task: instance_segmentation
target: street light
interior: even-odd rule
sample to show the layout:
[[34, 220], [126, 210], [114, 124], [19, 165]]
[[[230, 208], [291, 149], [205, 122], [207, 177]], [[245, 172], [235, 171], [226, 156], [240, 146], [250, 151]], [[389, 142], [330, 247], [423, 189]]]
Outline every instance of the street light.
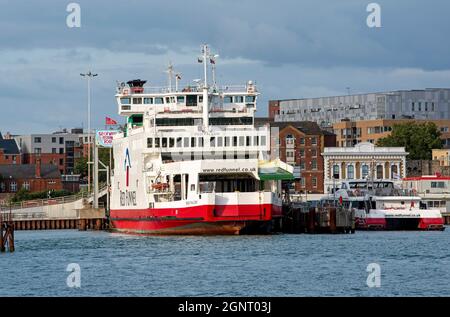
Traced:
[[88, 192], [90, 193], [91, 186], [90, 182], [91, 174], [91, 170], [90, 166], [91, 162], [91, 153], [90, 155], [91, 149], [91, 91], [90, 82], [92, 78], [98, 76], [98, 74], [94, 74], [90, 70], [86, 73], [80, 73], [81, 76], [87, 79], [87, 92], [88, 114], [88, 163], [87, 161], [88, 167]]

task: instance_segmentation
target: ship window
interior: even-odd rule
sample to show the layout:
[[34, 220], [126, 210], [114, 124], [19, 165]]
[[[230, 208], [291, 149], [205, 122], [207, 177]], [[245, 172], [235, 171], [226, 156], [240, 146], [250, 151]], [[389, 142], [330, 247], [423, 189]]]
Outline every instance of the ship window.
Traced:
[[196, 138], [195, 137], [191, 137], [191, 147], [196, 147]]
[[202, 103], [203, 101], [203, 96], [201, 95], [197, 97], [199, 98], [198, 99], [199, 103]]
[[178, 137], [176, 143], [176, 147], [182, 147], [182, 138], [180, 137]]
[[157, 104], [164, 104], [163, 98], [159, 97], [158, 97], [154, 99], [154, 103]]
[[162, 147], [165, 148], [167, 147], [167, 139], [168, 138], [164, 137], [162, 139]]
[[222, 147], [223, 145], [223, 138], [222, 137], [218, 137], [217, 140], [217, 145], [218, 147]]
[[133, 104], [142, 104], [142, 98], [133, 98]]
[[245, 144], [245, 137], [244, 136], [240, 136], [239, 139], [239, 146], [244, 146]]
[[255, 96], [246, 96], [245, 98], [245, 102], [247, 103], [251, 103], [255, 102]]
[[232, 103], [232, 96], [225, 96], [224, 99], [224, 101], [223, 101], [225, 104]]
[[233, 139], [233, 146], [237, 146], [238, 144], [237, 140], [237, 136], [234, 136]]
[[266, 145], [266, 136], [261, 136], [260, 139], [261, 145], [264, 146]]
[[203, 137], [199, 137], [198, 140], [198, 145], [199, 147], [203, 147], [204, 146], [203, 142], [204, 143]]
[[237, 103], [243, 103], [244, 101], [244, 100], [243, 96], [234, 96], [234, 102]]
[[191, 184], [191, 191], [195, 191], [195, 184]]
[[230, 146], [230, 137], [225, 137], [225, 147], [226, 147]]
[[168, 104], [170, 103], [170, 97], [166, 97], [165, 99], [165, 103]]
[[121, 98], [120, 101], [121, 99], [121, 104], [131, 104], [131, 98]]
[[144, 104], [153, 104], [153, 98], [144, 98]]
[[210, 147], [215, 147], [215, 137], [210, 137]]
[[254, 136], [254, 146], [259, 146], [259, 140], [258, 136]]
[[147, 138], [147, 146], [148, 148], [152, 148], [153, 146], [153, 138]]
[[251, 146], [251, 137], [250, 136], [246, 136], [246, 146]]
[[186, 98], [186, 106], [190, 107], [194, 107], [197, 106], [197, 95], [187, 95]]
[[189, 138], [188, 137], [184, 137], [184, 145], [182, 146], [186, 147], [189, 147]]
[[169, 138], [169, 147], [172, 148], [175, 146], [175, 139], [173, 138]]
[[160, 146], [160, 138], [155, 138], [155, 148], [159, 148]]
[[177, 104], [184, 104], [185, 102], [185, 97], [183, 96], [177, 96]]

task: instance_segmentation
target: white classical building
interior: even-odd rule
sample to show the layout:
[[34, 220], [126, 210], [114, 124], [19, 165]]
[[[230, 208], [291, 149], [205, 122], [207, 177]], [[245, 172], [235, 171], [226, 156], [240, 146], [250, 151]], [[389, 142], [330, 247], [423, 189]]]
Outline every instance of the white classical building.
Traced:
[[374, 179], [375, 180], [391, 180], [401, 185], [401, 179], [406, 176], [406, 157], [408, 154], [403, 147], [377, 147], [371, 143], [360, 143], [353, 147], [327, 147], [322, 154], [324, 158], [324, 187], [325, 193], [329, 193], [334, 186], [339, 186], [342, 181], [355, 179], [356, 180]]

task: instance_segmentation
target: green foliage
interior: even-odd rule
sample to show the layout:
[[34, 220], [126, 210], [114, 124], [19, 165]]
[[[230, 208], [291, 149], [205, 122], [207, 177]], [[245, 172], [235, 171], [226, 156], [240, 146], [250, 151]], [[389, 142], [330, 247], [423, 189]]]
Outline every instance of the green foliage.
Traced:
[[409, 151], [408, 159], [415, 160], [430, 160], [432, 157], [432, 149], [442, 149], [442, 141], [440, 138], [440, 132], [435, 124], [431, 122], [424, 123], [408, 122], [409, 123], [395, 124], [391, 133], [388, 137], [378, 139], [377, 146], [392, 147], [400, 146], [405, 148], [408, 153]]
[[[88, 169], [87, 164], [88, 161], [86, 157], [80, 157], [82, 158], [78, 158], [75, 162], [74, 171], [75, 174], [80, 174], [82, 178], [87, 177], [88, 173]], [[110, 149], [108, 148], [99, 148], [99, 160], [105, 164], [105, 165], [109, 166], [110, 158]], [[100, 172], [99, 179], [100, 182], [106, 182], [106, 173], [104, 172]], [[91, 158], [93, 161], [93, 154], [91, 150]], [[91, 172], [93, 172], [93, 165], [91, 165]], [[102, 169], [102, 167], [99, 163], [99, 168]], [[92, 174], [91, 177], [92, 179]]]
[[53, 198], [72, 195], [72, 193], [66, 190], [61, 190], [57, 191], [53, 190], [49, 191], [34, 192], [32, 193], [27, 190], [23, 188], [16, 192], [15, 194], [12, 198], [11, 201], [13, 202], [17, 202], [29, 200], [42, 199]]

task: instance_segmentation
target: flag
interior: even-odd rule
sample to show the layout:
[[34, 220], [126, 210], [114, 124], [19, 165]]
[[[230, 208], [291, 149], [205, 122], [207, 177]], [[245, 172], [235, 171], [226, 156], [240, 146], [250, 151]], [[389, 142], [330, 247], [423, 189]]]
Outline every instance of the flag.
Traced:
[[105, 124], [108, 125], [116, 125], [117, 123], [116, 121], [108, 117], [106, 117], [105, 120]]
[[198, 59], [198, 63], [202, 63], [203, 62], [202, 58], [199, 57]]
[[181, 80], [181, 75], [180, 74], [176, 74], [176, 78], [177, 80]]
[[213, 64], [215, 64], [215, 60], [214, 59], [210, 59], [210, 63]]

